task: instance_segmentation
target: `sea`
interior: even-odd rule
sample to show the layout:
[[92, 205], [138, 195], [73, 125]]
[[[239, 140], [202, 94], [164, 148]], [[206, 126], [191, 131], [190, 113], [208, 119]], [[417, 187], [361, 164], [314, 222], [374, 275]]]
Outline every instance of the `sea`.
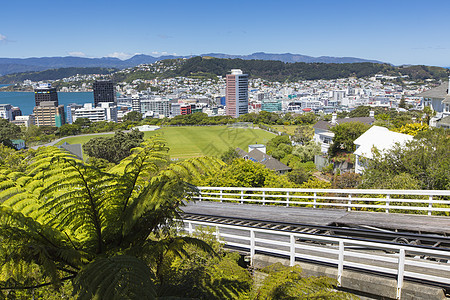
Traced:
[[[27, 115], [32, 114], [35, 105], [34, 92], [0, 92], [0, 104], [11, 104], [12, 106], [16, 106], [20, 108], [22, 112], [22, 115]], [[93, 93], [91, 92], [58, 92], [58, 98], [59, 104], [66, 105], [74, 103], [81, 104], [94, 102]], [[0, 85], [0, 87], [4, 86], [8, 85]]]

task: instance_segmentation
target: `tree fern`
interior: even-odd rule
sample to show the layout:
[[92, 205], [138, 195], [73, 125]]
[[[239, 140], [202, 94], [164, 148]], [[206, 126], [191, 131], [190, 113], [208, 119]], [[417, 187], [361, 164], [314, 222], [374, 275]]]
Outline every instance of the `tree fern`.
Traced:
[[151, 271], [145, 263], [135, 257], [122, 255], [108, 258], [99, 258], [94, 261], [81, 270], [74, 281], [75, 288], [74, 293], [79, 295], [79, 299], [94, 299], [156, 299], [156, 294], [154, 285], [152, 280], [153, 276]]
[[[53, 147], [43, 147], [35, 151], [25, 168], [15, 169], [0, 165], [0, 255], [3, 259], [0, 263], [5, 267], [18, 269], [27, 264], [37, 267], [45, 282], [40, 285], [57, 284], [61, 278], [68, 279], [78, 274], [75, 282], [81, 297], [90, 297], [94, 295], [133, 295], [139, 287], [128, 280], [139, 280], [134, 272], [146, 273], [135, 260], [131, 259], [132, 266], [128, 269], [121, 267], [131, 260], [119, 258], [115, 254], [129, 252], [138, 257], [144, 256], [143, 250], [185, 255], [182, 249], [187, 242], [205, 247], [200, 241], [187, 238], [174, 238], [168, 245], [166, 240], [149, 240], [150, 233], [169, 231], [175, 218], [179, 218], [178, 207], [196, 191], [195, 186], [187, 182], [207, 174], [220, 166], [218, 160], [199, 158], [168, 166], [167, 147], [160, 137], [156, 136], [132, 150], [132, 154], [107, 172], [98, 169], [81, 161], [64, 151]], [[93, 286], [87, 278], [89, 274], [99, 272], [101, 268], [116, 272], [117, 277], [108, 277], [119, 286], [114, 287], [100, 280]], [[27, 282], [27, 272], [22, 272], [20, 277], [3, 277], [0, 281], [7, 285], [8, 280], [22, 280], [22, 285]], [[98, 267], [107, 263], [109, 267]], [[96, 279], [107, 278], [103, 275]]]

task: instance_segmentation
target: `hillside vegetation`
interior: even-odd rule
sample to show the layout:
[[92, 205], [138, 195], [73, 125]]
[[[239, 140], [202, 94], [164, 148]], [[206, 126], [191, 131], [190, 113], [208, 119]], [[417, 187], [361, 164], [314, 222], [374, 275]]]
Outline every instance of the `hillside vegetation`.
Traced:
[[280, 61], [260, 60], [224, 59], [209, 57], [195, 57], [188, 59], [169, 59], [159, 62], [159, 70], [146, 70], [136, 67], [126, 72], [114, 72], [118, 69], [98, 68], [65, 68], [49, 70], [38, 72], [17, 73], [0, 77], [0, 83], [16, 83], [28, 79], [33, 81], [46, 80], [55, 80], [79, 74], [112, 74], [113, 81], [120, 82], [131, 82], [136, 79], [149, 80], [159, 77], [164, 78], [182, 77], [203, 78], [211, 79], [226, 75], [232, 69], [240, 68], [252, 78], [260, 78], [271, 81], [290, 81], [346, 78], [351, 77], [366, 77], [381, 74], [395, 76], [408, 75], [409, 80], [443, 79], [445, 80], [450, 73], [449, 69], [438, 67], [418, 65], [414, 66], [402, 66], [398, 67], [387, 64], [366, 62], [360, 63], [287, 63]]
[[70, 67], [72, 68], [67, 68], [51, 69], [43, 71], [33, 72], [28, 72], [11, 74], [0, 77], [0, 84], [10, 84], [23, 82], [25, 80], [37, 81], [52, 80], [56, 80], [73, 76], [77, 75], [100, 74], [110, 74], [118, 70], [113, 68], [104, 68], [94, 67], [80, 68]]

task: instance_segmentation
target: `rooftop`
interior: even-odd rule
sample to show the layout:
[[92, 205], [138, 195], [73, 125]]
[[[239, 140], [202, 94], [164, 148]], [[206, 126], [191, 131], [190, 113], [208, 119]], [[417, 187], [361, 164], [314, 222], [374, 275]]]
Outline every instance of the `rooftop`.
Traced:
[[439, 86], [426, 91], [421, 93], [416, 96], [418, 96], [426, 98], [445, 98], [448, 94], [447, 89], [448, 91], [449, 84], [448, 80], [447, 82], [445, 82]]
[[359, 155], [371, 159], [373, 156], [373, 149], [375, 146], [378, 151], [384, 151], [389, 149], [393, 147], [397, 144], [403, 145], [407, 142], [412, 140], [413, 136], [396, 132], [391, 131], [384, 127], [377, 126], [373, 126], [363, 134], [354, 141], [354, 144], [358, 146], [354, 154]]

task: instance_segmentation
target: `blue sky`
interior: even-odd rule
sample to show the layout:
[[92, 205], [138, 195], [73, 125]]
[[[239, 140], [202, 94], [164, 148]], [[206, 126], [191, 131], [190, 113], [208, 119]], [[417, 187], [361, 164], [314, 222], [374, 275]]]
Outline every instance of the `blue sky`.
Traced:
[[293, 53], [314, 56], [349, 56], [379, 60], [395, 64], [418, 64], [450, 66], [450, 0], [417, 1], [413, 0], [367, 1], [326, 0], [268, 1], [232, 0], [212, 1], [159, 1], [141, 0], [117, 1], [75, 0], [0, 1], [0, 57], [80, 56], [93, 57], [115, 56], [123, 59], [137, 53], [142, 53], [157, 56], [164, 54], [191, 55], [215, 52], [231, 54], [250, 54], [256, 52], [279, 53]]

